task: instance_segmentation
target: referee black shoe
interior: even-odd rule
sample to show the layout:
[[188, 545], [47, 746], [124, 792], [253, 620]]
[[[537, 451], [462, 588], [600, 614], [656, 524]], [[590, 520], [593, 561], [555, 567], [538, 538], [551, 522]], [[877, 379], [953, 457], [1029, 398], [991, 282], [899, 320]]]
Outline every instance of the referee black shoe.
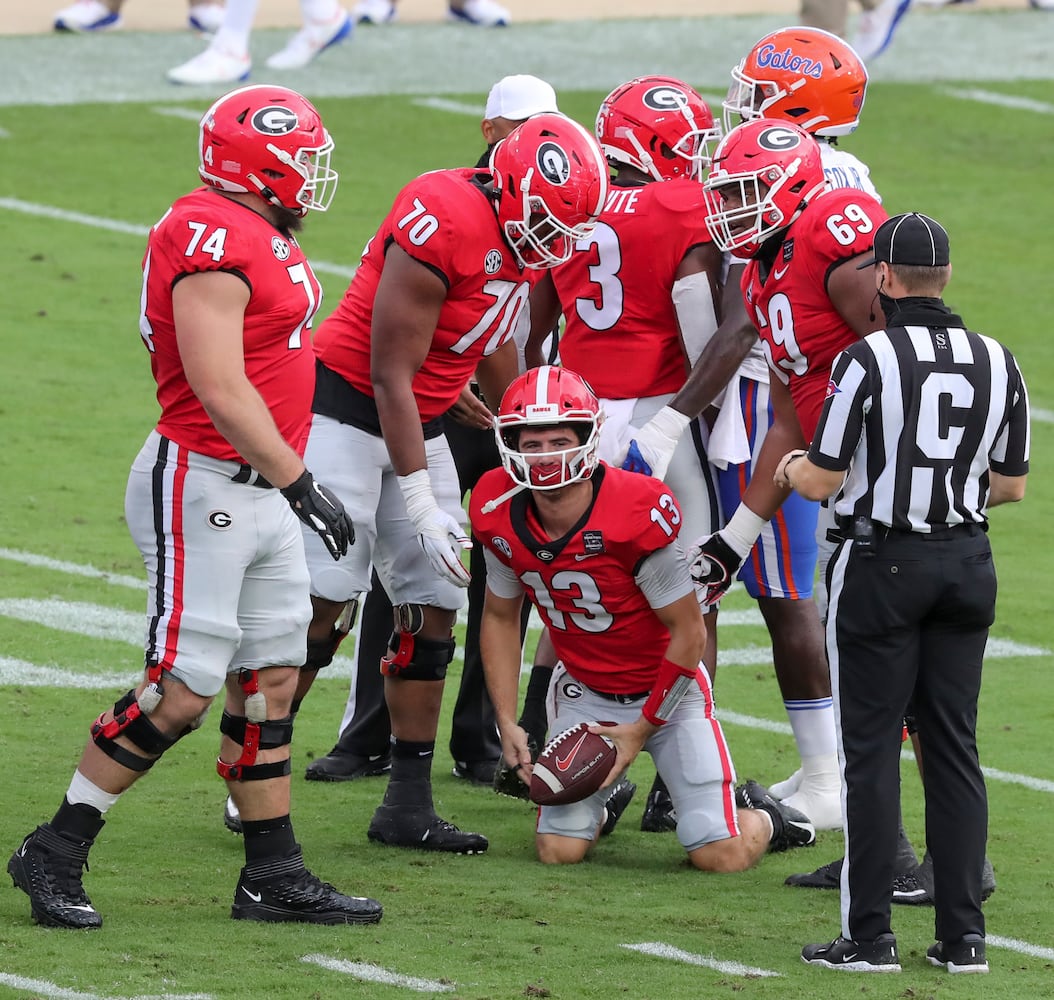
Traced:
[[370, 823], [367, 834], [369, 840], [389, 846], [401, 847], [427, 851], [469, 855], [484, 854], [489, 846], [489, 842], [483, 834], [462, 831], [455, 825], [437, 816], [432, 810], [405, 806], [380, 805], [376, 810]]
[[741, 808], [760, 810], [768, 814], [772, 822], [773, 832], [769, 847], [770, 852], [780, 852], [797, 847], [812, 846], [815, 842], [816, 834], [815, 827], [805, 814], [773, 798], [769, 792], [755, 780], [748, 780], [735, 790], [736, 804]]
[[28, 836], [10, 858], [7, 868], [15, 886], [30, 896], [32, 919], [41, 926], [75, 929], [94, 929], [102, 926], [102, 917], [95, 909], [83, 888], [82, 873], [87, 867], [89, 842], [72, 839], [54, 830], [50, 824], [42, 824]]
[[887, 973], [901, 971], [895, 937], [891, 934], [885, 934], [872, 941], [855, 941], [839, 937], [830, 943], [805, 945], [800, 954], [804, 963], [827, 968], [855, 972]]
[[331, 885], [320, 880], [304, 866], [301, 850], [298, 846], [294, 851], [284, 857], [247, 864], [241, 871], [231, 912], [232, 919], [272, 922], [302, 922], [332, 925], [345, 924], [372, 924], [380, 921], [383, 913], [382, 905], [374, 899], [344, 895]]
[[[927, 851], [921, 863], [910, 870], [894, 877], [892, 898], [894, 903], [906, 905], [933, 906], [934, 880], [932, 855]], [[990, 861], [986, 855], [982, 870], [981, 902], [988, 899], [996, 889], [994, 870]]]
[[927, 959], [933, 966], [944, 967], [950, 974], [984, 974], [989, 972], [985, 949], [985, 939], [982, 935], [970, 934], [951, 944], [938, 941], [927, 950]]

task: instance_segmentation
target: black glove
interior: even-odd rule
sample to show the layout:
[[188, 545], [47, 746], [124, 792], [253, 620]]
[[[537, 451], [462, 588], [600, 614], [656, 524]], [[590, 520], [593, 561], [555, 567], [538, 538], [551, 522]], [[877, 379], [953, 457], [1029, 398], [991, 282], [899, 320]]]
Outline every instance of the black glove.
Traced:
[[281, 490], [297, 517], [319, 535], [335, 561], [346, 554], [350, 544], [354, 543], [355, 538], [353, 525], [340, 500], [328, 489], [315, 481], [307, 469], [291, 484]]
[[720, 531], [698, 539], [689, 549], [687, 554], [690, 565], [690, 573], [696, 588], [697, 596], [701, 607], [708, 608], [717, 603], [730, 587], [744, 560], [725, 541]]

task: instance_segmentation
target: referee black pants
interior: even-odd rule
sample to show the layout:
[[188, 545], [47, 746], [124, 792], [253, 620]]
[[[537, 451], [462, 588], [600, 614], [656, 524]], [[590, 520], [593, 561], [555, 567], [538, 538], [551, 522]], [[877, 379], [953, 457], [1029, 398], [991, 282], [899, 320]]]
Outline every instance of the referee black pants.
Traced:
[[977, 752], [975, 731], [984, 650], [995, 607], [996, 577], [988, 538], [977, 526], [962, 526], [929, 536], [891, 531], [876, 525], [874, 545], [870, 552], [848, 539], [838, 549], [829, 576], [831, 587], [827, 639], [846, 800], [845, 850], [841, 904], [843, 937], [865, 942], [891, 931], [891, 897], [900, 795], [900, 733], [906, 708], [912, 700], [923, 754], [927, 844], [934, 861], [936, 940], [956, 942], [966, 934], [985, 934], [981, 903], [981, 876], [987, 837], [987, 796]]

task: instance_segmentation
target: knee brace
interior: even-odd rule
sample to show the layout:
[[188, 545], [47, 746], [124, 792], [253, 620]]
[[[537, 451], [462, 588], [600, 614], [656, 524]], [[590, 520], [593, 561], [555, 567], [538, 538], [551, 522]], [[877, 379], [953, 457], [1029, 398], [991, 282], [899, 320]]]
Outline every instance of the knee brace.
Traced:
[[291, 771], [290, 759], [261, 764], [254, 763], [260, 749], [273, 749], [291, 744], [293, 725], [293, 715], [278, 719], [267, 719], [253, 723], [247, 716], [235, 716], [224, 710], [220, 725], [220, 732], [243, 746], [242, 754], [237, 762], [229, 763], [217, 758], [217, 771], [223, 779], [241, 781], [262, 780], [289, 775]]
[[[134, 688], [116, 702], [113, 708], [113, 719], [103, 724], [103, 714], [91, 725], [91, 739], [106, 755], [125, 768], [138, 772], [146, 772], [162, 754], [193, 728], [189, 726], [173, 738], [162, 733], [149, 721], [148, 712], [143, 706], [144, 700], [151, 712], [160, 700], [160, 694], [151, 702], [151, 698], [137, 697]], [[145, 757], [133, 753], [115, 741], [120, 734], [145, 753], [155, 756]], [[153, 684], [144, 691], [144, 695], [156, 687], [159, 693], [159, 685]]]
[[384, 675], [410, 680], [440, 681], [445, 678], [448, 666], [453, 658], [455, 643], [453, 637], [446, 640], [435, 640], [417, 636], [424, 624], [424, 608], [419, 604], [401, 604], [395, 608], [396, 628], [389, 641], [389, 654], [381, 658], [381, 671]]
[[356, 597], [347, 602], [329, 635], [321, 640], [308, 639], [306, 659], [302, 669], [315, 672], [331, 664], [337, 650], [356, 623], [360, 600]]
[[220, 732], [242, 746], [242, 752], [238, 760], [231, 764], [217, 757], [217, 772], [226, 780], [262, 780], [289, 775], [291, 771], [290, 759], [257, 765], [255, 761], [260, 749], [274, 749], [291, 743], [293, 715], [274, 720], [268, 720], [266, 698], [259, 690], [259, 675], [257, 670], [242, 670], [239, 675], [239, 683], [246, 695], [244, 716], [237, 716], [225, 711], [221, 719]]

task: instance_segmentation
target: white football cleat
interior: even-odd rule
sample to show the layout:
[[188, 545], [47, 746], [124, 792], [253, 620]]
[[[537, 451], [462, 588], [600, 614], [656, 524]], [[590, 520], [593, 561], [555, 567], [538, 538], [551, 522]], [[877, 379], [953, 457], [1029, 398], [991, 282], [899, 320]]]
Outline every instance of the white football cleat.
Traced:
[[511, 16], [508, 10], [492, 0], [464, 0], [463, 4], [457, 8], [450, 4], [448, 10], [451, 18], [476, 25], [494, 27], [505, 26], [509, 23]]
[[396, 5], [388, 0], [360, 0], [353, 10], [353, 17], [357, 23], [366, 23], [379, 24], [388, 23], [395, 20], [397, 16]]
[[201, 85], [242, 81], [248, 78], [251, 68], [251, 61], [248, 55], [237, 55], [210, 47], [188, 61], [168, 71], [166, 75], [170, 82], [182, 85]]
[[350, 37], [353, 32], [353, 24], [351, 16], [342, 9], [339, 16], [335, 21], [324, 24], [308, 24], [292, 37], [285, 47], [267, 59], [266, 64], [269, 68], [281, 70], [303, 68], [324, 50]]
[[55, 13], [54, 30], [68, 32], [99, 32], [118, 28], [121, 24], [121, 16], [97, 0], [78, 0], [72, 5]]
[[202, 3], [191, 6], [188, 11], [188, 25], [193, 30], [206, 35], [214, 35], [220, 28], [223, 22], [224, 14], [224, 6], [214, 3]]
[[801, 767], [793, 773], [793, 774], [783, 781], [773, 784], [769, 788], [770, 794], [778, 800], [785, 800], [798, 791], [802, 781], [803, 773]]

